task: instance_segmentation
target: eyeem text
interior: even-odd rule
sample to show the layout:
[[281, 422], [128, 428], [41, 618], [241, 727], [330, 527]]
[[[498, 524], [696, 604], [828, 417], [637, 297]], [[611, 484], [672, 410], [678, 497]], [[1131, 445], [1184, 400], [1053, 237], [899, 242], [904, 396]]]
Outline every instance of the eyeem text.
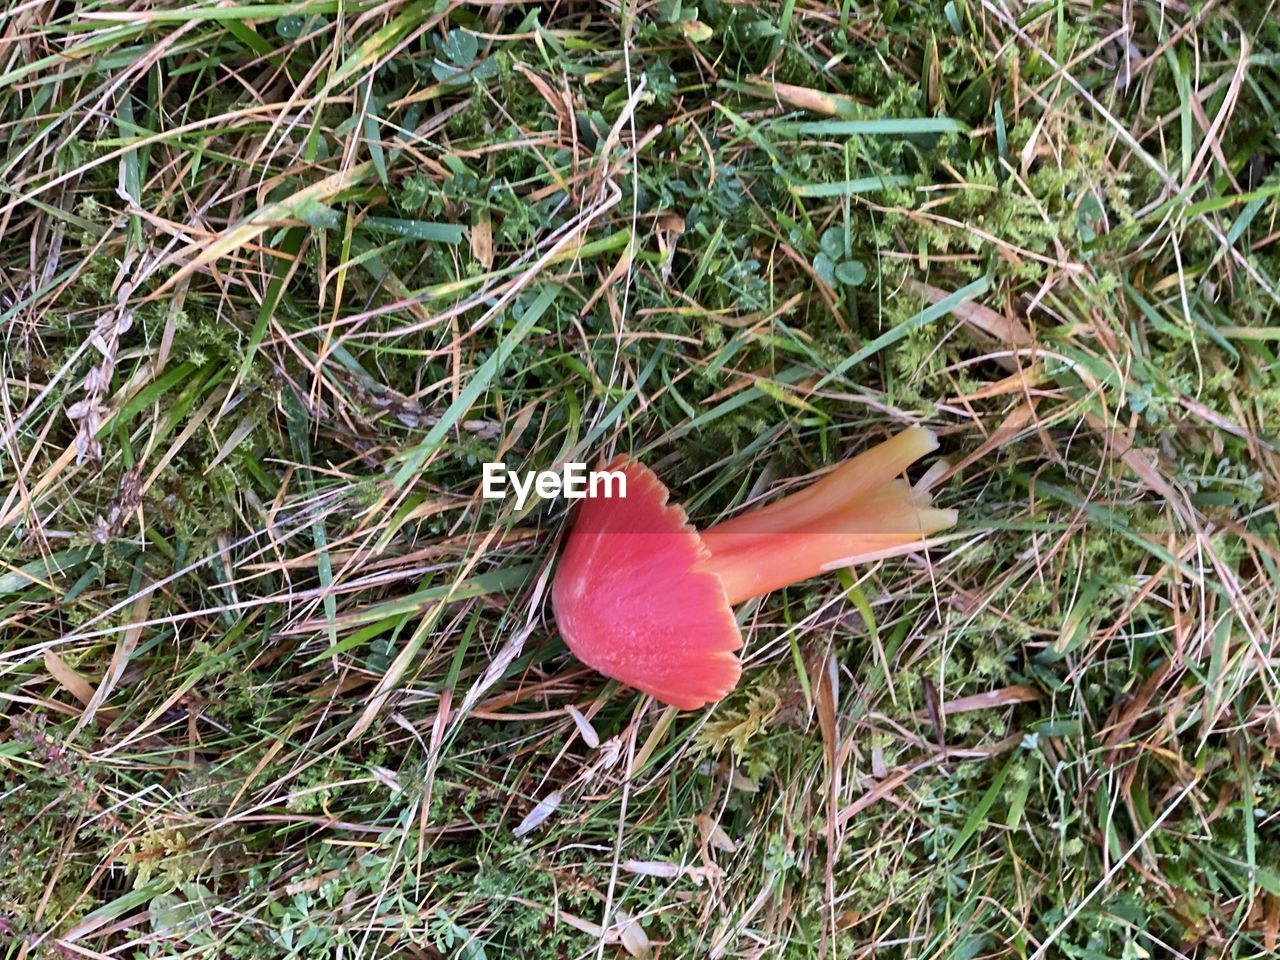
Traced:
[[532, 492], [544, 500], [559, 497], [568, 499], [599, 498], [626, 498], [626, 474], [618, 470], [589, 471], [583, 462], [565, 462], [559, 472], [553, 470], [516, 472], [507, 470], [503, 463], [488, 462], [483, 465], [482, 484], [483, 499], [505, 499], [514, 491], [516, 508], [521, 510]]

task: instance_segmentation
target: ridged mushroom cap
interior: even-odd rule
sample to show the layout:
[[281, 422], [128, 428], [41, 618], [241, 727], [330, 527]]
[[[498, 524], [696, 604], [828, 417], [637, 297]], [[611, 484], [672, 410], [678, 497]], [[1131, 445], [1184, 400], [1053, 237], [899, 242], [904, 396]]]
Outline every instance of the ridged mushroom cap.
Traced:
[[670, 504], [668, 488], [643, 464], [618, 458], [606, 467], [626, 475], [626, 497], [589, 497], [577, 504], [575, 518], [552, 585], [552, 604], [557, 624], [570, 650], [589, 667], [680, 709], [695, 709], [726, 695], [737, 683], [742, 669], [735, 652], [742, 647], [741, 634], [718, 575], [692, 569], [710, 553], [680, 505]]

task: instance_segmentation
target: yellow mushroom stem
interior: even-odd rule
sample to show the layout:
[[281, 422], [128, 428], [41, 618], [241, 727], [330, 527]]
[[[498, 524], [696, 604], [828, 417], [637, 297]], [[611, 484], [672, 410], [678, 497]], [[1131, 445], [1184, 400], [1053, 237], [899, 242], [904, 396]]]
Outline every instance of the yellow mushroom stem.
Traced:
[[933, 432], [914, 426], [845, 462], [825, 477], [795, 493], [702, 531], [702, 541], [711, 553], [694, 568], [719, 575], [730, 604], [761, 595], [831, 570], [903, 552], [927, 537], [956, 523], [955, 510], [933, 508], [927, 491], [913, 488], [901, 477], [907, 467], [939, 446]]

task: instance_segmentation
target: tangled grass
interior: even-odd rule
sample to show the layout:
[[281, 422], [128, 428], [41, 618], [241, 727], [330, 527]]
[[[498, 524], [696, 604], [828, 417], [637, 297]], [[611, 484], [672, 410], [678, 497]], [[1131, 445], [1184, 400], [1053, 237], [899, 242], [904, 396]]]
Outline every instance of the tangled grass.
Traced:
[[[1279, 20], [1271, 3], [955, 0], [944, 2], [548, 4], [309, 0], [293, 3], [29, 2], [0, 12], [0, 710], [0, 940], [10, 957], [1124, 957], [1274, 956], [1280, 927], [1279, 523]], [[909, 422], [932, 426], [951, 465], [935, 494], [962, 513], [956, 532], [931, 550], [796, 586], [743, 609], [745, 673], [738, 691], [709, 711], [675, 714], [580, 667], [565, 652], [545, 602], [565, 505], [482, 501], [481, 463], [536, 469], [612, 451], [642, 452], [702, 520], [724, 515], [786, 473], [816, 472]]]

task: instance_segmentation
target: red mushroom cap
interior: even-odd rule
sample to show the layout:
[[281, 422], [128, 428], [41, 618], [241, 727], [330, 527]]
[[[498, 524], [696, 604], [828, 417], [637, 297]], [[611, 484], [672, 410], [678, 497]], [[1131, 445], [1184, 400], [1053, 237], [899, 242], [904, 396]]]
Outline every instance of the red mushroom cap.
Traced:
[[742, 668], [734, 652], [742, 647], [741, 635], [719, 576], [692, 570], [710, 554], [682, 507], [670, 503], [668, 488], [644, 465], [618, 458], [607, 466], [626, 475], [625, 497], [610, 499], [590, 497], [581, 502], [552, 587], [552, 606], [561, 632], [572, 652], [590, 667], [680, 709], [695, 709], [722, 697], [735, 687]]

